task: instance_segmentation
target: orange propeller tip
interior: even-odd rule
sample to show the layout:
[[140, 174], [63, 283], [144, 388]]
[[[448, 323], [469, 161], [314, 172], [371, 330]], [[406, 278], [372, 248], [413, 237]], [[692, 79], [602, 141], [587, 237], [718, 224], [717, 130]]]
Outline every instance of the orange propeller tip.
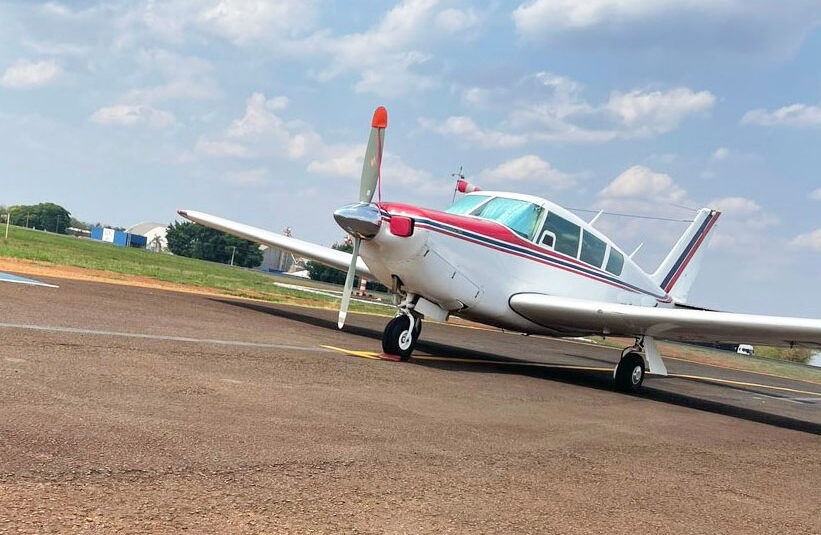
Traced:
[[387, 128], [387, 111], [385, 107], [379, 106], [375, 111], [373, 117], [372, 123], [372, 127], [377, 128]]

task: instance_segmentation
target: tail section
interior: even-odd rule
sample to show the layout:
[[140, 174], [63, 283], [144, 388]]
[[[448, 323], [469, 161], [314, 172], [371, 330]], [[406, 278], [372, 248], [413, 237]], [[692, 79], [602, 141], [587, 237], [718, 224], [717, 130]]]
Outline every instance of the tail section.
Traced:
[[650, 277], [677, 302], [685, 303], [690, 289], [699, 269], [705, 243], [709, 238], [713, 226], [720, 216], [720, 212], [703, 207], [698, 213], [696, 217], [658, 268]]

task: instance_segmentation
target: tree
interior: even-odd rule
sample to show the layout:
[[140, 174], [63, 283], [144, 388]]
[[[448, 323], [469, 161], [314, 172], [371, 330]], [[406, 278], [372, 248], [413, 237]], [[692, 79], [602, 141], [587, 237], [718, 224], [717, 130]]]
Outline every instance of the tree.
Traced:
[[29, 205], [11, 206], [11, 224], [21, 226], [26, 226], [57, 233], [66, 234], [66, 230], [70, 225], [70, 212], [61, 206], [53, 203], [40, 203], [36, 205]]
[[251, 268], [259, 266], [263, 259], [263, 255], [257, 243], [235, 237], [223, 232], [190, 222], [183, 223], [173, 223], [167, 227], [167, 240], [169, 250], [176, 255], [183, 256], [224, 263], [229, 263], [233, 255], [233, 261], [234, 265]]
[[[309, 261], [306, 266], [310, 279], [335, 284], [344, 285], [346, 276], [346, 272], [314, 261]], [[372, 281], [368, 281], [365, 287], [369, 290], [384, 292], [388, 292], [388, 288], [378, 282]], [[331, 248], [350, 253], [353, 251], [353, 244], [347, 240], [346, 242], [333, 244]], [[355, 277], [354, 288], [358, 288], [360, 283], [359, 277]]]

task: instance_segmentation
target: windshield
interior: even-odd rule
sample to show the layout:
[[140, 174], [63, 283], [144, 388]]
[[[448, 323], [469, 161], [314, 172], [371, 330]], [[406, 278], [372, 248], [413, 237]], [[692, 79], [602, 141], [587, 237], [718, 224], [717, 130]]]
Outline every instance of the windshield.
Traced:
[[489, 198], [489, 196], [483, 195], [466, 195], [457, 200], [454, 204], [445, 211], [448, 213], [460, 215], [467, 215], [472, 211], [480, 204]]
[[474, 211], [471, 215], [495, 221], [509, 228], [526, 239], [532, 239], [538, 221], [542, 212], [542, 208], [530, 202], [514, 199], [496, 197]]

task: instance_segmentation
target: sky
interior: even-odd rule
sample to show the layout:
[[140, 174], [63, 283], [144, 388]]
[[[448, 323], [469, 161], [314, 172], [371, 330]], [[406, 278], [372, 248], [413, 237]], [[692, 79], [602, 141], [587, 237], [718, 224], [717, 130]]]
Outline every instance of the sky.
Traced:
[[[374, 107], [386, 105], [389, 117], [383, 166], [383, 199], [436, 208], [448, 207], [459, 167], [480, 188], [536, 194], [573, 209], [610, 211], [685, 220], [705, 205], [723, 212], [688, 301], [693, 304], [733, 311], [821, 317], [821, 4], [816, 0], [769, 1], [765, 0], [568, 0], [468, 1], [192, 0], [37, 3], [0, 0], [0, 204], [60, 203], [81, 220], [127, 226], [142, 221], [172, 222], [177, 209], [199, 210], [273, 230], [291, 226], [295, 236], [329, 245], [343, 235], [332, 219], [333, 209], [357, 199], [362, 159]], [[595, 224], [628, 252], [644, 242], [635, 260], [652, 272], [685, 228], [687, 223], [604, 216]]]

